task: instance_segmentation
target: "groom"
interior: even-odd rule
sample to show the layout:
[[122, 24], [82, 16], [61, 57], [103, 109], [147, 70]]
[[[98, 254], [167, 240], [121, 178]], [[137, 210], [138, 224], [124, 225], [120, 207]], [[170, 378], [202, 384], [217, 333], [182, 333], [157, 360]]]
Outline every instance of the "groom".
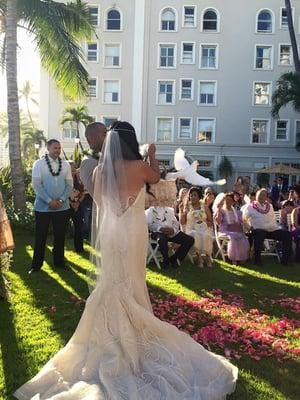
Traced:
[[32, 183], [36, 196], [34, 205], [35, 215], [35, 236], [34, 255], [29, 273], [31, 274], [40, 270], [43, 264], [48, 230], [50, 223], [52, 223], [53, 229], [53, 263], [56, 268], [65, 268], [64, 252], [65, 232], [69, 216], [69, 199], [73, 186], [73, 181], [70, 164], [60, 158], [61, 148], [60, 142], [56, 139], [52, 139], [47, 142], [48, 153], [44, 157], [34, 163], [32, 171]]

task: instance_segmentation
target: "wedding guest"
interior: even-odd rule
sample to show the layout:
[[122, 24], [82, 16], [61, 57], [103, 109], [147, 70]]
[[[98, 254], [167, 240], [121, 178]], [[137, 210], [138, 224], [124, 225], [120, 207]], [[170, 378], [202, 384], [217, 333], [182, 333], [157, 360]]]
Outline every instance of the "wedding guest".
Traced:
[[178, 195], [178, 196], [175, 203], [174, 208], [175, 214], [177, 219], [179, 219], [179, 212], [181, 207], [183, 207], [183, 203], [186, 195], [187, 195], [188, 191], [188, 189], [184, 187], [183, 187], [179, 190]]
[[226, 193], [223, 198], [219, 203], [217, 207], [217, 211], [215, 215], [215, 221], [219, 227], [218, 232], [220, 234], [225, 235], [229, 238], [228, 249], [228, 257], [233, 263], [238, 264], [247, 260], [249, 255], [249, 242], [243, 231], [242, 213], [233, 206], [234, 202], [234, 197], [233, 193]]
[[296, 262], [300, 262], [300, 206], [295, 208], [294, 208], [291, 214], [292, 232], [292, 236], [296, 246], [295, 260]]
[[233, 186], [233, 191], [237, 191], [235, 192], [243, 191], [241, 192], [245, 193], [245, 188], [244, 181], [242, 176], [239, 176]]
[[287, 216], [292, 213], [292, 212], [295, 207], [293, 201], [287, 200], [283, 205], [280, 212], [280, 224], [281, 228], [287, 230], [288, 228]]
[[[170, 266], [175, 268], [179, 266], [181, 261], [185, 258], [194, 243], [194, 238], [180, 231], [179, 227], [179, 223], [175, 215], [174, 209], [171, 207], [150, 206], [145, 212], [149, 230], [153, 239], [157, 239], [159, 245], [159, 249], [163, 257], [162, 267], [165, 269]], [[171, 257], [168, 256], [168, 242], [176, 243], [180, 245]]]
[[52, 252], [53, 258], [53, 266], [59, 268], [66, 268], [64, 257], [65, 231], [69, 217], [69, 198], [73, 185], [71, 170], [69, 163], [60, 158], [61, 148], [61, 144], [57, 139], [52, 139], [47, 142], [47, 147], [48, 153], [42, 159], [35, 161], [32, 171], [32, 183], [36, 196], [34, 205], [35, 215], [35, 239], [33, 259], [29, 273], [38, 272], [41, 268], [44, 261], [45, 248], [49, 225], [52, 224], [53, 228], [53, 248]]
[[180, 223], [185, 226], [185, 233], [193, 237], [195, 241], [194, 246], [196, 253], [199, 268], [203, 268], [205, 262], [208, 267], [212, 267], [213, 234], [213, 230], [209, 227], [207, 222], [211, 214], [208, 207], [201, 198], [201, 193], [198, 188], [192, 187], [188, 193], [183, 211], [180, 214]]
[[272, 204], [268, 200], [268, 194], [266, 189], [261, 189], [257, 191], [256, 200], [249, 204], [243, 211], [243, 218], [246, 223], [251, 226], [254, 243], [255, 263], [258, 265], [262, 265], [261, 254], [263, 247], [264, 239], [273, 239], [282, 243], [282, 255], [281, 262], [283, 265], [287, 265], [292, 251], [291, 242], [292, 244], [290, 232], [284, 231], [278, 228]]
[[70, 217], [73, 223], [74, 231], [74, 248], [77, 253], [81, 253], [84, 252], [83, 241], [83, 216], [82, 203], [85, 196], [84, 187], [79, 177], [79, 173], [76, 168], [74, 162], [70, 162], [73, 180], [73, 189], [71, 193], [69, 198], [70, 204]]
[[280, 201], [284, 200], [283, 195], [288, 192], [288, 187], [284, 182], [282, 177], [278, 177], [276, 181], [272, 187], [270, 196], [272, 200], [273, 207], [278, 210]]

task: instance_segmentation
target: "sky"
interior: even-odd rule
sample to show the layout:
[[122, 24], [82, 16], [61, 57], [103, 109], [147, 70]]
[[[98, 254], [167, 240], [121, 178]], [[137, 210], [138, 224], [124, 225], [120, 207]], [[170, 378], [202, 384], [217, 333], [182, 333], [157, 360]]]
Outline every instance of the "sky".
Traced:
[[[19, 46], [18, 55], [18, 85], [20, 90], [24, 81], [29, 80], [34, 86], [34, 90], [37, 94], [35, 97], [38, 102], [39, 100], [40, 74], [40, 66], [38, 53], [35, 49], [35, 46], [32, 42], [32, 38], [28, 35], [24, 29], [18, 29], [18, 42]], [[5, 74], [1, 69], [0, 74], [0, 111], [6, 111], [6, 81]], [[20, 102], [20, 108], [24, 108], [24, 104]]]

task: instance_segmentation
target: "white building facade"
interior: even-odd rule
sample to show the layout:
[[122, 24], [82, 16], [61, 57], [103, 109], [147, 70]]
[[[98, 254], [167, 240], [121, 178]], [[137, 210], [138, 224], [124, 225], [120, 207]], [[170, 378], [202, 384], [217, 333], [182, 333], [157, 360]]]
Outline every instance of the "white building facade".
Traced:
[[[289, 107], [282, 109], [278, 120], [271, 117], [271, 98], [280, 74], [293, 70], [293, 61], [285, 9], [283, 0], [258, 0], [244, 1], [241, 8], [241, 0], [203, 0], [199, 1], [161, 0], [109, 0], [95, 1], [89, 5], [91, 20], [98, 34], [88, 43], [83, 45], [90, 78], [90, 95], [86, 102], [90, 115], [108, 125], [116, 119], [128, 120], [135, 126], [138, 138], [142, 143], [156, 142], [158, 151], [158, 158], [171, 165], [175, 149], [182, 146], [193, 159], [199, 160], [201, 170], [207, 172], [217, 179], [217, 168], [223, 155], [227, 156], [233, 164], [235, 175], [249, 175], [255, 178], [255, 170], [281, 162], [300, 168], [300, 153], [294, 149], [300, 137], [300, 116]], [[69, 153], [74, 145], [75, 130], [70, 126], [61, 127], [59, 121], [66, 104], [47, 75], [42, 71], [41, 88], [41, 126], [48, 137], [55, 137], [62, 141], [63, 146]], [[297, 39], [300, 40], [300, 0], [293, 0], [293, 16]]]

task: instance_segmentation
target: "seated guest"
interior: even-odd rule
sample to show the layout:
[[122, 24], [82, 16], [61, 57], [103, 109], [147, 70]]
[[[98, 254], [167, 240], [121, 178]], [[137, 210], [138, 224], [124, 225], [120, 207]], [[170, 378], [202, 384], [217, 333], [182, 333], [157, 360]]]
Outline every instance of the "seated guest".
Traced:
[[211, 213], [208, 207], [201, 199], [201, 192], [196, 187], [192, 187], [188, 193], [184, 207], [180, 215], [180, 223], [185, 226], [185, 232], [189, 235], [193, 236], [195, 241], [194, 246], [196, 251], [199, 267], [203, 268], [204, 260], [208, 267], [212, 267], [212, 258], [211, 258], [213, 247], [213, 231], [208, 225], [208, 221]]
[[207, 221], [206, 221], [209, 228], [213, 229], [213, 211], [212, 209], [215, 198], [215, 196], [213, 192], [208, 191], [204, 191], [204, 205], [206, 206], [207, 216]]
[[290, 232], [279, 229], [276, 220], [273, 207], [267, 199], [268, 197], [267, 189], [260, 189], [256, 195], [256, 200], [249, 204], [243, 211], [243, 218], [246, 223], [251, 226], [254, 243], [255, 263], [258, 265], [262, 265], [261, 256], [261, 252], [263, 249], [263, 244], [265, 239], [273, 239], [282, 242], [282, 255], [281, 262], [283, 265], [287, 265], [292, 250], [291, 245], [291, 236]]
[[293, 202], [289, 200], [286, 200], [282, 206], [280, 214], [280, 225], [282, 228], [283, 229], [288, 230], [287, 216], [292, 213], [292, 212], [295, 207]]
[[[180, 262], [184, 259], [194, 243], [193, 237], [187, 235], [179, 230], [179, 223], [175, 215], [174, 209], [170, 207], [152, 206], [145, 211], [148, 227], [151, 233], [151, 237], [158, 240], [159, 249], [163, 257], [163, 262], [162, 267], [167, 269], [170, 265], [175, 268], [179, 266]], [[180, 245], [171, 257], [168, 256], [168, 242], [172, 242]]]
[[183, 187], [179, 190], [178, 195], [178, 196], [174, 205], [174, 209], [175, 213], [177, 219], [179, 219], [179, 212], [180, 208], [183, 204], [186, 194], [187, 196], [188, 189], [184, 187]]
[[233, 205], [234, 201], [234, 197], [233, 193], [226, 193], [223, 198], [218, 205], [216, 213], [214, 217], [216, 222], [219, 227], [219, 234], [226, 235], [229, 239], [228, 248], [227, 252], [229, 258], [233, 263], [238, 264], [248, 259], [249, 251], [249, 242], [247, 238], [243, 232], [243, 226], [242, 215], [241, 211], [235, 209]]
[[295, 261], [300, 262], [300, 206], [295, 208], [294, 208], [291, 214], [292, 232], [292, 236], [294, 241], [296, 245], [296, 248]]

